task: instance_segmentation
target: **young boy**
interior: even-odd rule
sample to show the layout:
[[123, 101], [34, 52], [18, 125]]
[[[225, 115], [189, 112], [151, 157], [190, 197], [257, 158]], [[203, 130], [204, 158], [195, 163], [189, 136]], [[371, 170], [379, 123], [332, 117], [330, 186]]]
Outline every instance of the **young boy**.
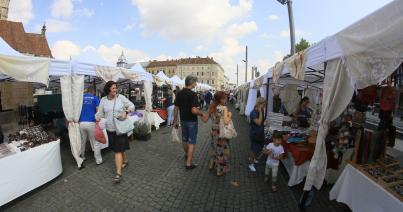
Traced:
[[280, 161], [282, 159], [285, 152], [281, 144], [283, 139], [283, 137], [281, 133], [276, 133], [274, 137], [274, 141], [265, 147], [264, 152], [264, 153], [268, 155], [266, 163], [265, 176], [265, 182], [267, 182], [269, 178], [270, 172], [272, 176], [272, 189], [274, 192], [277, 191], [277, 186], [276, 186], [279, 163], [279, 159]]

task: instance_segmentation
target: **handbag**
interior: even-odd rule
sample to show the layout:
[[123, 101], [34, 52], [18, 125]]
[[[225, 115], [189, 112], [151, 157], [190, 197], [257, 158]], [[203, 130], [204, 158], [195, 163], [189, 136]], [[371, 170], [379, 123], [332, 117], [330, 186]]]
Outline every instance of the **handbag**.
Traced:
[[[134, 127], [134, 124], [129, 120], [131, 119], [127, 118], [126, 119], [122, 121], [117, 118], [118, 117], [114, 117], [114, 121], [116, 130], [116, 134], [119, 135], [127, 134], [133, 131]], [[118, 99], [118, 95], [115, 100], [113, 108], [113, 112], [114, 116], [115, 116], [115, 109], [116, 99]]]
[[221, 118], [219, 124], [219, 138], [232, 139], [236, 137], [237, 137], [237, 133], [234, 127], [232, 120], [226, 125], [224, 122], [223, 118]]
[[180, 137], [180, 131], [181, 131], [180, 127], [177, 128], [173, 127], [171, 134], [171, 141], [174, 143], [182, 143], [182, 141]]

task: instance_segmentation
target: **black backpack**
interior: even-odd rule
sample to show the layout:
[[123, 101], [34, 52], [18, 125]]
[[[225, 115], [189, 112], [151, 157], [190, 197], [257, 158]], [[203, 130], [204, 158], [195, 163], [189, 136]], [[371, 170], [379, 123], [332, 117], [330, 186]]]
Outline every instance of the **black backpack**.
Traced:
[[4, 137], [1, 127], [0, 128], [0, 143], [3, 143], [4, 141]]

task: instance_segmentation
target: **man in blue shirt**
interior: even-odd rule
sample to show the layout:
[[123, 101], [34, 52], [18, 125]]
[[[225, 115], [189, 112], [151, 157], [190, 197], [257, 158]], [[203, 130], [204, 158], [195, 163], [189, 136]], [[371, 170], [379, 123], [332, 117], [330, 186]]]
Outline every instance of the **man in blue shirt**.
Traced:
[[99, 98], [95, 95], [95, 91], [93, 87], [88, 87], [87, 92], [83, 97], [83, 102], [82, 109], [79, 121], [80, 123], [80, 130], [82, 142], [81, 149], [81, 156], [85, 161], [85, 150], [87, 139], [91, 140], [90, 141], [91, 147], [94, 153], [95, 160], [98, 165], [103, 162], [101, 152], [100, 143], [94, 139], [95, 130], [96, 122], [95, 115], [97, 111], [100, 102]]

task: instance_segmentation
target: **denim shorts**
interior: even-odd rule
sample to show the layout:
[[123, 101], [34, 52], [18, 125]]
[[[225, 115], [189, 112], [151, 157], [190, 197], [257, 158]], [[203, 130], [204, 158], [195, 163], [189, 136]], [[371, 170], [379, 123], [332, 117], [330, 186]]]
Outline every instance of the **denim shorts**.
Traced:
[[190, 144], [196, 144], [198, 129], [198, 122], [193, 122], [183, 121], [181, 122], [182, 134], [182, 141], [187, 143]]

